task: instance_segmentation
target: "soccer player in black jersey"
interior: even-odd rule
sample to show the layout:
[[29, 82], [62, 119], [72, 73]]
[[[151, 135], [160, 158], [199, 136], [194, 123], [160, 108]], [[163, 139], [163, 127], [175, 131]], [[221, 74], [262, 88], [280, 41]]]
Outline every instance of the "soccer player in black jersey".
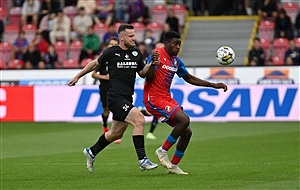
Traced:
[[[100, 82], [99, 88], [100, 98], [102, 105], [103, 110], [102, 117], [102, 124], [103, 133], [106, 133], [108, 130], [108, 126], [107, 122], [109, 115], [110, 112], [107, 103], [107, 93], [109, 89], [109, 82], [108, 65], [106, 64], [104, 64], [100, 66], [92, 72], [92, 76], [94, 79], [98, 79]], [[117, 37], [114, 37], [110, 38], [106, 47], [108, 48], [114, 46], [118, 46], [118, 39]], [[116, 144], [121, 143], [121, 139], [118, 139], [114, 141]]]
[[132, 96], [134, 92], [134, 87], [136, 75], [136, 71], [144, 79], [150, 67], [154, 67], [159, 64], [158, 58], [154, 58], [151, 64], [144, 64], [141, 52], [136, 47], [134, 26], [127, 24], [121, 24], [118, 30], [119, 42], [119, 46], [114, 46], [110, 48], [107, 48], [99, 58], [90, 62], [73, 78], [68, 83], [69, 86], [74, 86], [81, 77], [92, 71], [98, 66], [108, 63], [109, 79], [109, 87], [107, 100], [109, 108], [113, 115], [111, 130], [101, 135], [97, 142], [89, 148], [85, 148], [83, 152], [87, 160], [87, 168], [90, 172], [94, 171], [93, 163], [97, 154], [101, 151], [113, 141], [122, 137], [129, 124], [133, 125], [133, 132], [132, 137], [134, 145], [139, 161], [139, 166], [141, 170], [149, 170], [157, 168], [157, 164], [151, 162], [146, 156], [144, 141], [144, 129], [145, 119], [143, 115], [132, 103], [133, 101]]

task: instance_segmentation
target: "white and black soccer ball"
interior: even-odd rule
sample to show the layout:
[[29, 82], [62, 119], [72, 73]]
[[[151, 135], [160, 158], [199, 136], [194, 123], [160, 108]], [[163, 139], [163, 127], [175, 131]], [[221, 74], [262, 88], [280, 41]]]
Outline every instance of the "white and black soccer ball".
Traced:
[[228, 65], [232, 63], [234, 61], [235, 57], [235, 53], [233, 49], [231, 47], [227, 46], [221, 46], [216, 52], [216, 59], [219, 64], [224, 65]]

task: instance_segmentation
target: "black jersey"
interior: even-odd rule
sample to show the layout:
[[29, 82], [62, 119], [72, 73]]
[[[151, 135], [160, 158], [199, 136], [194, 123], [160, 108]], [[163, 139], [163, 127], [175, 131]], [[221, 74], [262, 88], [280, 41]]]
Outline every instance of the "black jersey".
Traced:
[[97, 60], [100, 65], [108, 64], [108, 70], [110, 78], [109, 83], [109, 88], [108, 95], [117, 96], [132, 96], [134, 92], [134, 87], [135, 83], [136, 73], [142, 70], [145, 66], [143, 60], [142, 54], [138, 48], [133, 48], [129, 50], [123, 50], [118, 46], [114, 46], [106, 49], [103, 53]]
[[[105, 75], [108, 74], [108, 64], [106, 63], [104, 64], [103, 64], [98, 67], [97, 67], [96, 71], [101, 75]], [[107, 92], [109, 88], [109, 80], [105, 80], [99, 79], [100, 83], [100, 85], [99, 85], [101, 90], [104, 91], [106, 91]]]

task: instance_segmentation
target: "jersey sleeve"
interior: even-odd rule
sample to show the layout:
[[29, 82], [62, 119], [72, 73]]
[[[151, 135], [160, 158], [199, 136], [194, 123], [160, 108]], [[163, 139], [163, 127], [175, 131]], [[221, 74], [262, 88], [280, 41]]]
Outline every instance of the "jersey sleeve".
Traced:
[[188, 74], [188, 72], [184, 64], [180, 58], [178, 56], [178, 61], [177, 59], [178, 63], [178, 69], [176, 73], [179, 77], [182, 77]]
[[105, 64], [108, 60], [110, 51], [108, 50], [111, 48], [107, 48], [107, 50], [106, 48], [100, 56], [99, 56], [97, 60], [100, 65], [101, 65]]

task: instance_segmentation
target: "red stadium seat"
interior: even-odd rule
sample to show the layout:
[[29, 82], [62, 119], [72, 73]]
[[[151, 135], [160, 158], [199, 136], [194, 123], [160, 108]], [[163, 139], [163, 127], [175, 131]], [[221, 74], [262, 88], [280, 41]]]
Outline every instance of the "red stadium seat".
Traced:
[[6, 42], [13, 43], [16, 39], [18, 37], [19, 31], [19, 26], [14, 24], [9, 24], [11, 25], [6, 25], [5, 28], [4, 35], [3, 33], [3, 38], [4, 38]]
[[5, 7], [0, 7], [0, 19], [4, 21], [5, 21], [8, 15], [7, 16], [7, 11]]
[[58, 60], [61, 64], [66, 58], [65, 57], [67, 52], [67, 48], [68, 48], [65, 42], [59, 41], [58, 41], [54, 43], [54, 46], [56, 51], [58, 55]]
[[298, 5], [297, 3], [291, 2], [287, 2], [282, 4], [282, 8], [286, 11], [287, 15], [290, 17], [293, 24], [295, 23], [296, 17], [298, 13], [299, 10]]
[[284, 38], [276, 38], [275, 40], [274, 38], [273, 47], [273, 56], [277, 57], [278, 56], [280, 58], [284, 58], [285, 54], [285, 53], [287, 50], [289, 46], [289, 43], [288, 39]]
[[161, 24], [157, 22], [151, 22], [147, 24], [146, 27], [147, 29], [151, 29], [153, 34], [153, 36], [155, 39], [155, 43], [159, 41], [160, 40], [160, 36], [162, 32], [162, 24]]
[[168, 10], [166, 5], [162, 4], [157, 4], [152, 7], [151, 13], [152, 17], [152, 21], [159, 22], [157, 23], [163, 24], [165, 23], [167, 16], [167, 14]]
[[14, 60], [10, 60], [8, 64], [8, 68], [11, 69], [18, 69], [24, 67], [25, 63], [21, 60], [20, 59], [16, 59]]
[[69, 57], [77, 61], [79, 60], [79, 56], [82, 48], [82, 42], [78, 40], [77, 41], [73, 41], [70, 45], [69, 53]]
[[182, 4], [175, 4], [171, 6], [171, 9], [174, 10], [175, 15], [178, 19], [179, 20], [179, 24], [180, 26], [184, 26], [186, 13], [186, 9], [184, 5]]
[[21, 7], [12, 7], [9, 11], [9, 22], [10, 24], [14, 24], [19, 25], [21, 22]]
[[268, 59], [270, 54], [271, 46], [271, 42], [269, 40], [265, 39], [260, 39], [260, 45], [264, 50], [266, 54], [266, 59]]
[[139, 43], [143, 41], [144, 37], [145, 25], [143, 23], [137, 22], [133, 22], [135, 23], [130, 23], [134, 26], [136, 35], [136, 41]]
[[79, 64], [78, 61], [77, 61], [73, 59], [67, 59], [63, 61], [62, 67], [65, 68], [72, 69], [70, 68], [76, 69], [74, 68], [79, 68]]
[[88, 58], [86, 58], [82, 60], [80, 64], [82, 68], [86, 66], [89, 62], [93, 60], [94, 59]]
[[11, 57], [12, 48], [13, 48], [12, 44], [7, 42], [2, 42], [4, 43], [0, 43], [0, 56], [1, 60], [5, 62], [6, 63], [8, 63]]
[[30, 42], [35, 38], [37, 30], [37, 27], [36, 26], [31, 24], [28, 24], [24, 26], [23, 25], [22, 29], [25, 33], [25, 35], [26, 39]]
[[0, 67], [1, 71], [2, 69], [6, 69], [6, 63], [2, 60], [0, 60]]
[[100, 24], [95, 24], [94, 26], [94, 30], [95, 32], [102, 41], [104, 35], [108, 30], [108, 26], [102, 23], [98, 23]]
[[275, 24], [274, 21], [266, 20], [262, 20], [259, 24], [258, 30], [259, 36], [262, 39], [266, 39], [270, 41], [272, 41], [274, 37]]
[[284, 58], [283, 57], [275, 56], [274, 56], [273, 55], [272, 60], [273, 65], [279, 66], [280, 65], [284, 65]]
[[76, 6], [66, 6], [63, 8], [63, 12], [70, 18], [71, 23], [72, 23], [74, 18], [78, 13]]

